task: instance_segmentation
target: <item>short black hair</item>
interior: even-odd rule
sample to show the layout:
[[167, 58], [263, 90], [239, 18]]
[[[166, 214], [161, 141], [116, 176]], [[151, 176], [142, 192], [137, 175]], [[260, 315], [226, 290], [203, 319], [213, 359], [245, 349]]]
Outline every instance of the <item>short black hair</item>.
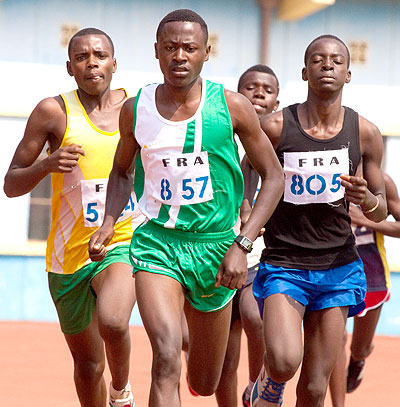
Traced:
[[347, 62], [347, 68], [349, 68], [350, 64], [350, 59], [351, 59], [349, 50], [345, 42], [338, 37], [334, 35], [330, 34], [325, 34], [320, 36], [319, 36], [310, 42], [305, 51], [304, 58], [304, 64], [307, 65], [307, 61], [310, 47], [316, 42], [322, 39], [329, 39], [334, 40], [340, 43], [344, 46], [346, 50]]
[[112, 55], [114, 58], [114, 45], [112, 40], [108, 34], [101, 30], [96, 28], [90, 27], [82, 29], [73, 35], [70, 40], [68, 46], [68, 56], [70, 57], [73, 42], [76, 38], [87, 35], [101, 35], [105, 36], [110, 44], [112, 51]]
[[244, 72], [243, 72], [238, 81], [238, 92], [244, 81], [244, 78], [248, 73], [253, 72], [260, 72], [272, 75], [276, 80], [278, 88], [278, 93], [279, 91], [279, 81], [276, 75], [272, 69], [269, 66], [261, 64], [256, 64], [258, 65], [254, 65], [249, 68]]
[[205, 36], [206, 44], [208, 40], [208, 28], [206, 23], [200, 15], [193, 11], [189, 9], [177, 9], [167, 14], [160, 22], [157, 29], [156, 34], [156, 40], [158, 40], [160, 34], [165, 24], [171, 22], [194, 22], [199, 24]]

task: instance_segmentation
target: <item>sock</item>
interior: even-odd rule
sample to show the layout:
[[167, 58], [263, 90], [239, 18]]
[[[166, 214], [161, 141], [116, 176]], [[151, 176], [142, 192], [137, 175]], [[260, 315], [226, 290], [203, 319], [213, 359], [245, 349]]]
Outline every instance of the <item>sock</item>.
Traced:
[[125, 387], [121, 390], [115, 390], [112, 384], [111, 382], [110, 384], [110, 395], [114, 400], [127, 398], [131, 389], [130, 383], [128, 379], [127, 385], [126, 383]]

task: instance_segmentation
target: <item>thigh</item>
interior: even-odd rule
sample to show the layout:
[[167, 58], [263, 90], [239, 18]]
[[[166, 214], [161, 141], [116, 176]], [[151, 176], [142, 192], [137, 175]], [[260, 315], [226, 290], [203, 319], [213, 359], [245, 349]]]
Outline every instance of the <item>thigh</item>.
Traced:
[[180, 352], [182, 345], [182, 315], [184, 303], [184, 293], [181, 284], [175, 279], [165, 275], [142, 271], [135, 272], [137, 302], [143, 323], [152, 345], [153, 349], [160, 349], [161, 347], [172, 346]]
[[231, 316], [231, 302], [224, 308], [220, 310], [212, 312], [202, 312], [194, 308], [186, 301], [185, 308], [185, 312], [188, 324], [189, 332], [189, 353], [188, 368], [189, 376], [196, 381], [211, 383], [218, 383], [221, 373], [222, 367], [226, 352], [228, 339]]
[[343, 347], [343, 335], [346, 323], [348, 311], [348, 307], [334, 307], [316, 311], [310, 311], [305, 314], [304, 321], [304, 355], [301, 375], [306, 377], [307, 382], [321, 379], [327, 382], [337, 360], [339, 353]]
[[285, 294], [275, 294], [268, 297], [264, 300], [263, 319], [263, 325], [267, 359], [268, 363], [279, 361], [286, 361], [287, 364], [291, 365], [292, 369], [300, 364], [303, 353], [303, 343], [302, 324], [305, 308], [302, 304]]
[[133, 306], [136, 300], [135, 289], [135, 282], [132, 273], [132, 266], [124, 263], [117, 262], [109, 265], [92, 279], [91, 284], [97, 296], [96, 307], [100, 322], [109, 323], [113, 321], [117, 324], [128, 325]]
[[239, 305], [240, 315], [243, 327], [247, 335], [255, 329], [262, 326], [262, 322], [259, 311], [258, 306], [253, 294], [252, 289], [252, 284], [251, 284], [243, 289], [242, 289], [239, 301]]

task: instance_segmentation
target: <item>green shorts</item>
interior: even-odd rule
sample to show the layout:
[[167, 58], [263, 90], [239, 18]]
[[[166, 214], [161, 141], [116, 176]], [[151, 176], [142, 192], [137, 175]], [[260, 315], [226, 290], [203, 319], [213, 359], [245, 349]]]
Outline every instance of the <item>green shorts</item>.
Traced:
[[170, 276], [179, 282], [184, 288], [186, 297], [193, 307], [202, 312], [216, 311], [227, 305], [234, 295], [236, 290], [231, 290], [223, 286], [215, 287], [216, 274], [224, 255], [235, 239], [235, 234], [233, 230], [217, 233], [196, 233], [163, 228], [150, 221], [136, 229], [133, 235], [130, 250], [131, 260], [134, 267], [134, 272], [145, 271]]
[[78, 270], [73, 274], [61, 274], [49, 272], [48, 277], [50, 292], [57, 311], [62, 331], [66, 334], [71, 335], [82, 332], [89, 324], [92, 318], [92, 314], [96, 306], [96, 295], [91, 286], [91, 280], [105, 268], [114, 263], [120, 263], [131, 264], [129, 258], [129, 245], [122, 245], [114, 248], [108, 252], [104, 260], [100, 262], [93, 262], [85, 266]]

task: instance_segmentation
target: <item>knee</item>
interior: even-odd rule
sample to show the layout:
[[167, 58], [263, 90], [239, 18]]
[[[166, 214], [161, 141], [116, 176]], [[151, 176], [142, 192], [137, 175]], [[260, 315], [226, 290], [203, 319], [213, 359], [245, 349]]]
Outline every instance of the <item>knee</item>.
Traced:
[[267, 370], [269, 375], [271, 379], [278, 383], [288, 382], [295, 374], [300, 365], [301, 361], [301, 357], [295, 354], [288, 351], [284, 353], [276, 354], [268, 354], [268, 350], [265, 357], [265, 363], [268, 368]]
[[74, 365], [74, 375], [87, 382], [97, 382], [102, 377], [105, 367], [105, 359], [95, 360], [79, 357], [73, 355]]
[[297, 388], [297, 394], [300, 404], [305, 406], [314, 405], [323, 405], [323, 401], [324, 401], [327, 389], [327, 383], [320, 380], [315, 381], [311, 380], [306, 386], [302, 386], [302, 389]]
[[213, 395], [216, 391], [219, 384], [219, 380], [212, 377], [212, 376], [208, 375], [208, 376], [202, 378], [198, 378], [194, 381], [189, 380], [190, 386], [195, 392], [201, 396], [206, 397]]
[[100, 319], [99, 324], [99, 330], [100, 334], [105, 341], [120, 340], [124, 335], [128, 334], [129, 330], [129, 323], [126, 319], [121, 317], [117, 315], [114, 315], [109, 317]]
[[244, 329], [247, 337], [250, 338], [254, 337], [254, 336], [263, 340], [263, 323], [259, 315], [254, 313], [250, 315], [245, 317], [242, 322], [243, 326]]
[[165, 380], [179, 382], [181, 369], [181, 348], [176, 346], [165, 344], [162, 345], [158, 345], [156, 349], [153, 348], [153, 375], [156, 381], [161, 381]]

